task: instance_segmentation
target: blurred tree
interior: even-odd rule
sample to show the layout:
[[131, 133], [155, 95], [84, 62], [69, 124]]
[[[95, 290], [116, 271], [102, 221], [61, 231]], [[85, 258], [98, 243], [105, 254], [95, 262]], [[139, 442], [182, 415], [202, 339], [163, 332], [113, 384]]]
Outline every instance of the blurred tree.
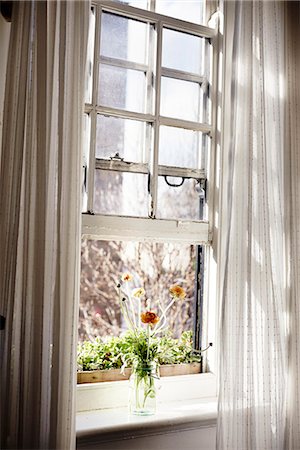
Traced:
[[165, 305], [169, 299], [169, 287], [174, 284], [178, 284], [185, 288], [187, 295], [185, 300], [176, 302], [168, 313], [168, 324], [175, 337], [179, 337], [182, 332], [192, 328], [193, 318], [192, 320], [195, 274], [195, 247], [187, 245], [153, 243], [100, 241], [82, 240], [80, 309], [79, 314], [79, 340], [93, 339], [97, 336], [118, 335], [125, 329], [120, 309], [117, 285], [122, 272], [129, 272], [134, 276], [130, 288], [144, 287], [146, 294], [142, 307], [146, 307], [146, 299], [151, 299], [151, 308], [159, 313], [156, 303], [158, 299]]

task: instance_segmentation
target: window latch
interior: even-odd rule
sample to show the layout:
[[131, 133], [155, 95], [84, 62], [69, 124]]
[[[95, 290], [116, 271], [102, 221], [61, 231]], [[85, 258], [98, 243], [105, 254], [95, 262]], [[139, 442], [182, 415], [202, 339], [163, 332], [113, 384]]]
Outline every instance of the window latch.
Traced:
[[114, 156], [110, 156], [110, 160], [124, 161], [124, 158], [120, 157], [119, 152], [116, 152]]
[[83, 186], [86, 193], [87, 187], [87, 165], [85, 165], [87, 164], [83, 165]]
[[176, 184], [177, 183], [172, 183], [168, 181], [168, 177], [166, 174], [164, 177], [166, 183], [171, 187], [176, 187], [174, 188], [182, 186], [185, 180], [185, 177], [181, 177], [180, 176], [181, 180], [180, 182]]

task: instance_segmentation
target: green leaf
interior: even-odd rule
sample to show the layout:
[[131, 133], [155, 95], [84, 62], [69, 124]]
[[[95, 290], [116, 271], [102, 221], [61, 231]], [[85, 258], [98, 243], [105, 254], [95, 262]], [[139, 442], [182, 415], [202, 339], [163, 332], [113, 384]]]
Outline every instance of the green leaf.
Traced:
[[[147, 358], [148, 339], [146, 329], [139, 329], [135, 335], [133, 331], [128, 331], [120, 337], [109, 337], [105, 339], [98, 337], [93, 341], [85, 341], [78, 344], [77, 369], [85, 371], [96, 370], [117, 369], [122, 367], [131, 367], [134, 363], [139, 364], [144, 364]], [[192, 331], [187, 331], [183, 332], [179, 339], [173, 339], [170, 331], [159, 337], [150, 337], [149, 352], [149, 360], [154, 361], [161, 365], [166, 364], [175, 364], [196, 362], [200, 362], [201, 356], [193, 351]]]

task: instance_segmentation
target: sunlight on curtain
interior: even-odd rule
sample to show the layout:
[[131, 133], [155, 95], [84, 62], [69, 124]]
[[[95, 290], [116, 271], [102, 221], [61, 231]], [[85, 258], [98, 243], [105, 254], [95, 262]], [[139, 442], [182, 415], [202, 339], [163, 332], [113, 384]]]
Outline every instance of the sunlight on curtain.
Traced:
[[288, 235], [289, 251], [289, 264], [288, 268], [290, 276], [289, 289], [289, 302], [288, 306], [289, 314], [288, 359], [288, 396], [286, 430], [286, 444], [285, 449], [300, 449], [300, 443], [300, 318], [300, 203], [300, 45], [300, 2], [288, 2], [286, 6], [286, 76], [287, 94], [286, 117], [286, 144], [285, 149], [287, 153], [286, 171], [287, 189], [286, 202], [289, 208], [287, 219], [287, 224], [290, 231]]
[[284, 87], [282, 83], [285, 69], [284, 52], [284, 8], [281, 2], [237, 1], [225, 3], [225, 16], [228, 33], [225, 38], [227, 77], [225, 81], [224, 144], [221, 226], [222, 235], [220, 259], [221, 271], [221, 295], [220, 378], [218, 436], [217, 448], [221, 449], [238, 450], [246, 449], [257, 450], [284, 449], [286, 405], [287, 365], [287, 321], [285, 216], [286, 212], [284, 165], [285, 154], [284, 135]]
[[1, 221], [0, 252], [3, 266], [0, 275], [0, 309], [6, 320], [3, 361], [1, 365], [1, 448], [38, 448], [67, 449], [75, 447], [75, 389], [78, 297], [79, 293], [81, 165], [81, 137], [89, 2], [32, 1], [28, 2], [14, 2], [5, 97], [0, 185]]

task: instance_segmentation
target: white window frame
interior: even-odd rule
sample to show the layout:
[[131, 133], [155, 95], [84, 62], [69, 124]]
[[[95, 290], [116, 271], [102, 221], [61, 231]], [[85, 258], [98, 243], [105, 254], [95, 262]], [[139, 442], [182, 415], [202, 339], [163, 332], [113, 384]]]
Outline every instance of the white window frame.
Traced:
[[[158, 166], [159, 125], [177, 126], [191, 130], [199, 131], [210, 136], [211, 140], [211, 153], [213, 153], [214, 139], [213, 123], [214, 113], [214, 102], [212, 102], [212, 124], [193, 122], [160, 116], [160, 95], [161, 75], [184, 80], [208, 83], [206, 78], [192, 73], [161, 67], [162, 53], [162, 31], [164, 27], [177, 31], [181, 31], [193, 35], [210, 39], [213, 48], [217, 30], [208, 27], [191, 23], [150, 11], [137, 8], [125, 4], [104, 0], [97, 0], [92, 3], [96, 7], [97, 23], [101, 24], [101, 11], [114, 13], [126, 17], [150, 23], [156, 27], [157, 40], [155, 88], [156, 92], [154, 114], [148, 113], [140, 113], [101, 106], [97, 106], [99, 63], [112, 63], [129, 68], [133, 68], [147, 72], [148, 66], [96, 55], [100, 55], [100, 27], [96, 27], [96, 35], [94, 52], [93, 85], [92, 103], [86, 104], [85, 112], [91, 114], [91, 135], [90, 152], [88, 160], [87, 199], [87, 208], [88, 214], [82, 214], [82, 233], [84, 237], [102, 239], [126, 239], [126, 234], [133, 239], [144, 240], [148, 239], [162, 241], [168, 237], [170, 241], [187, 242], [194, 244], [209, 244], [211, 240], [209, 221], [197, 221], [162, 219], [156, 219], [157, 197], [157, 183], [159, 175], [165, 175], [198, 179], [203, 181], [209, 178], [205, 170], [163, 166]], [[150, 190], [151, 196], [149, 218], [130, 218], [123, 216], [110, 216], [93, 213], [94, 193], [94, 181], [95, 169], [106, 169], [136, 173], [146, 174], [150, 173]], [[96, 160], [95, 154], [96, 121], [97, 113], [117, 117], [134, 119], [153, 124], [154, 130], [154, 137], [153, 152], [150, 159], [150, 164], [138, 163], [129, 163], [117, 160]], [[152, 8], [155, 3], [151, 0]], [[212, 87], [215, 80], [211, 80]], [[211, 94], [214, 95], [214, 86]]]
[[[162, 75], [182, 79], [183, 75], [180, 71], [161, 67], [162, 47], [161, 43], [163, 27], [210, 39], [212, 50], [211, 90], [210, 94], [211, 106], [211, 124], [199, 123], [165, 117], [161, 117], [159, 113], [159, 95], [157, 95], [154, 114], [146, 114], [112, 108], [97, 106], [98, 68], [100, 57], [96, 61], [96, 55], [99, 55], [100, 29], [96, 29], [96, 43], [94, 51], [94, 85], [92, 103], [86, 105], [85, 112], [92, 114], [91, 124], [93, 140], [96, 136], [96, 121], [97, 113], [107, 114], [111, 116], [140, 120], [153, 123], [156, 129], [154, 143], [154, 149], [149, 168], [147, 164], [139, 163], [130, 163], [117, 160], [95, 160], [95, 141], [90, 143], [94, 151], [90, 151], [88, 162], [89, 167], [87, 184], [88, 198], [87, 213], [82, 213], [82, 237], [90, 239], [123, 241], [127, 240], [184, 243], [182, 244], [206, 245], [209, 250], [206, 257], [205, 277], [212, 281], [211, 273], [208, 262], [210, 258], [213, 230], [213, 211], [215, 187], [215, 167], [217, 108], [217, 96], [219, 36], [217, 28], [210, 28], [134, 7], [128, 5], [107, 0], [95, 0], [91, 3], [96, 7], [98, 16], [102, 11], [114, 13], [153, 24], [157, 27], [158, 51], [156, 57], [156, 90], [160, 92], [160, 80]], [[158, 175], [198, 178], [206, 180], [208, 211], [208, 220], [203, 221], [165, 219], [155, 219], [157, 188], [152, 186], [154, 207], [149, 214], [149, 218], [116, 216], [93, 213], [94, 176], [96, 168], [113, 170], [147, 174], [149, 169], [152, 177], [152, 183], [157, 182]], [[210, 160], [207, 173], [203, 170], [158, 166], [158, 129], [161, 124], [201, 131], [210, 135], [211, 140], [210, 151]], [[190, 81], [202, 81], [201, 77], [195, 78], [195, 74], [183, 74]], [[209, 303], [209, 297], [211, 293], [205, 285], [205, 308]], [[137, 65], [131, 63], [116, 61], [121, 65], [136, 69]], [[206, 322], [203, 329], [204, 337], [208, 326]], [[108, 58], [104, 58], [108, 63], [113, 62]], [[142, 66], [140, 70], [145, 70], [147, 66]], [[204, 361], [204, 370], [208, 367]], [[151, 0], [153, 6], [155, 1]]]

